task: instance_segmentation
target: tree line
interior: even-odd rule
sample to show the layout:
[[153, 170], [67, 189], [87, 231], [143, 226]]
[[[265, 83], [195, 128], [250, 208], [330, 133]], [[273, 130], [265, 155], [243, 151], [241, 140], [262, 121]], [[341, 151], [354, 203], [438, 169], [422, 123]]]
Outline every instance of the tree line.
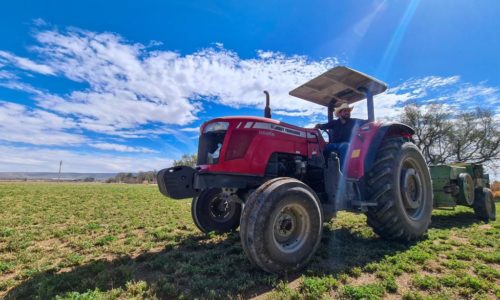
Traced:
[[131, 173], [119, 173], [114, 177], [107, 180], [106, 179], [106, 183], [125, 183], [129, 184], [148, 183], [157, 183], [156, 178], [156, 173], [157, 175], [156, 169], [155, 171], [139, 172], [135, 174]]
[[487, 164], [496, 169], [500, 158], [500, 132], [499, 119], [495, 117], [495, 112], [487, 109], [477, 108], [472, 111], [465, 111], [457, 112], [444, 105], [433, 104], [428, 106], [407, 105], [400, 117], [401, 122], [410, 126], [415, 129], [414, 141], [423, 154], [428, 164], [468, 163]]
[[[134, 173], [119, 173], [114, 177], [107, 179], [105, 183], [117, 183], [138, 184], [147, 183], [147, 184], [151, 183], [156, 184], [157, 182], [157, 172], [155, 169], [154, 171], [150, 171]], [[190, 155], [184, 154], [181, 159], [173, 161], [173, 166], [190, 166], [195, 167], [197, 160], [197, 155], [195, 154]]]

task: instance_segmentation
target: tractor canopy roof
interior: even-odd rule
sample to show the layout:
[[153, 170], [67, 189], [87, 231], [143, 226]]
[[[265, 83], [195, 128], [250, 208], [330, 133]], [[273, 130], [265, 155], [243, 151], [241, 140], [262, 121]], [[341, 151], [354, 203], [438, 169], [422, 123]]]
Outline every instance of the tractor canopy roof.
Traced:
[[338, 66], [329, 70], [315, 78], [289, 92], [290, 95], [327, 107], [332, 100], [335, 102], [341, 100], [346, 101], [351, 104], [366, 98], [365, 90], [374, 95], [384, 92], [387, 88], [386, 84], [376, 79], [355, 70], [342, 66]]

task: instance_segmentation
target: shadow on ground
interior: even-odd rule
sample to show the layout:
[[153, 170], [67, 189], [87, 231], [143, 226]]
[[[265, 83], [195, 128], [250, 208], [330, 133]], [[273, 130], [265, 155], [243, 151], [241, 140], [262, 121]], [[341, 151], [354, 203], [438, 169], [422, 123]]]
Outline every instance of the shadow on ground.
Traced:
[[479, 222], [472, 211], [464, 211], [456, 212], [452, 210], [442, 210], [439, 215], [435, 214], [432, 217], [431, 228], [442, 229], [461, 228], [465, 228], [469, 227], [473, 224]]
[[[177, 241], [176, 245], [167, 247], [161, 251], [144, 253], [137, 256], [125, 256], [110, 260], [100, 260], [74, 267], [70, 270], [57, 272], [52, 271], [37, 273], [7, 293], [6, 299], [28, 299], [37, 298], [46, 299], [72, 291], [81, 292], [98, 289], [105, 292], [115, 288], [125, 288], [128, 281], [145, 281], [159, 298], [178, 298], [181, 294], [188, 298], [226, 298], [241, 295], [246, 298], [268, 292], [280, 279], [289, 282], [297, 278], [302, 274], [330, 274], [334, 275], [346, 272], [355, 267], [362, 267], [369, 263], [382, 260], [385, 256], [404, 251], [418, 242], [403, 244], [396, 242], [386, 241], [376, 237], [365, 237], [351, 228], [340, 227], [332, 230], [325, 229], [320, 247], [312, 262], [304, 272], [281, 277], [264, 273], [250, 264], [242, 251], [238, 233], [233, 233], [220, 238], [210, 238], [199, 235], [190, 235]], [[476, 222], [473, 213], [455, 213], [457, 214], [433, 216], [432, 227], [440, 229], [469, 226]]]

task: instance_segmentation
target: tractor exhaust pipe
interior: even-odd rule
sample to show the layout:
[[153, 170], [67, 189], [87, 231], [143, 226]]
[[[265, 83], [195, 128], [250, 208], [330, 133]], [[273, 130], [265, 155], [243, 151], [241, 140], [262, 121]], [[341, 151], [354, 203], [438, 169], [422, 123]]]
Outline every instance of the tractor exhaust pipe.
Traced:
[[270, 98], [269, 93], [268, 91], [264, 91], [264, 92], [266, 96], [266, 105], [264, 111], [264, 117], [267, 118], [272, 118], [271, 114], [270, 103]]

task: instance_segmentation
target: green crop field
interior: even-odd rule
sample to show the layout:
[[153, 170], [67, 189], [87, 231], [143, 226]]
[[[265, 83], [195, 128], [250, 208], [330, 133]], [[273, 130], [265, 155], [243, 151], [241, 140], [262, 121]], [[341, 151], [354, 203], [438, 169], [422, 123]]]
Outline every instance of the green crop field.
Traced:
[[472, 210], [467, 208], [435, 211], [427, 238], [408, 244], [386, 241], [377, 237], [365, 223], [365, 216], [345, 213], [326, 224], [321, 245], [309, 266], [302, 273], [279, 276], [267, 274], [252, 266], [243, 253], [237, 232], [220, 236], [214, 234], [204, 235], [197, 230], [191, 220], [189, 200], [175, 201], [164, 198], [158, 191], [156, 186], [104, 184], [29, 183], [0, 183], [0, 298], [15, 299], [40, 298], [76, 299], [209, 298], [315, 299], [322, 298], [360, 299], [411, 299], [500, 299], [500, 221], [487, 224], [475, 220]]

